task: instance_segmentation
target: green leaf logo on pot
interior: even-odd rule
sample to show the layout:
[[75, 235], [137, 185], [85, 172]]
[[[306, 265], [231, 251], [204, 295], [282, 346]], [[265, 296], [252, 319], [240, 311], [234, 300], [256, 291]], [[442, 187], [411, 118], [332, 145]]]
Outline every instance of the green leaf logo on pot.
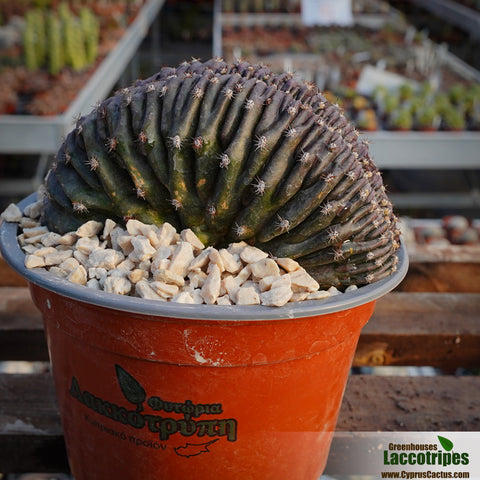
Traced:
[[453, 442], [446, 438], [442, 436], [438, 435], [437, 437], [440, 443], [444, 450], [445, 450], [448, 452], [452, 450], [454, 445], [453, 446]]
[[130, 374], [127, 371], [117, 364], [115, 367], [118, 381], [122, 392], [126, 399], [131, 403], [137, 406], [137, 413], [143, 411], [143, 403], [146, 399], [146, 393], [144, 389], [140, 383]]

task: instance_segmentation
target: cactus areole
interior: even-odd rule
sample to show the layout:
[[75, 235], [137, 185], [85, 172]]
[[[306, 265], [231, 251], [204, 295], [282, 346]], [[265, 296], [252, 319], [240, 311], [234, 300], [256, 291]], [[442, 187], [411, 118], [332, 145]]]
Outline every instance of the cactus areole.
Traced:
[[190, 228], [208, 245], [220, 246], [243, 240], [277, 257], [293, 257], [323, 286], [343, 287], [371, 283], [389, 275], [396, 269], [399, 235], [391, 203], [386, 195], [381, 176], [370, 156], [367, 143], [359, 139], [357, 130], [345, 117], [339, 107], [328, 102], [315, 86], [298, 82], [290, 73], [275, 74], [266, 67], [242, 62], [230, 64], [217, 58], [204, 62], [194, 60], [174, 68], [166, 67], [154, 76], [123, 89], [96, 106], [92, 112], [78, 120], [76, 126], [67, 136], [45, 181], [43, 222], [50, 230], [62, 233], [74, 230], [89, 219], [123, 221], [133, 218], [152, 224], [170, 223], [178, 229]]

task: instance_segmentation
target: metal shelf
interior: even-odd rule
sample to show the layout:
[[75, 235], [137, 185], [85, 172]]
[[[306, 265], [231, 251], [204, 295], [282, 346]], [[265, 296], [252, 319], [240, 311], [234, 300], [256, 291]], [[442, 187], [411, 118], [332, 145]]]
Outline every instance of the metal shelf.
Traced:
[[[381, 170], [445, 170], [445, 175], [449, 175], [449, 171], [467, 170], [471, 179], [477, 178], [480, 171], [480, 134], [476, 132], [390, 132], [381, 131], [362, 134], [370, 143], [369, 149], [376, 164]], [[443, 209], [474, 209], [478, 211], [480, 207], [480, 191], [475, 186], [471, 186], [469, 191], [455, 193], [439, 192], [415, 192], [393, 193], [388, 196], [396, 208]]]
[[[414, 131], [404, 132], [380, 131], [362, 134], [370, 143], [370, 150], [378, 166], [383, 169], [448, 169], [453, 170], [470, 169], [480, 169], [480, 132], [467, 131], [457, 132], [418, 132]], [[230, 25], [241, 25], [245, 26], [278, 24], [291, 25], [301, 24], [301, 14], [286, 14], [222, 13], [220, 0], [215, 0], [214, 21], [214, 53], [222, 56], [222, 27]], [[467, 80], [480, 82], [480, 72], [470, 66], [443, 48], [437, 47], [432, 43], [433, 48], [438, 48], [438, 53], [443, 64]], [[375, 15], [368, 18], [372, 28], [386, 21], [387, 15]], [[414, 0], [418, 3], [425, 3], [430, 6], [438, 4], [454, 4], [449, 0]], [[390, 9], [388, 15], [390, 19], [396, 18], [399, 14], [396, 10]], [[355, 19], [356, 23], [362, 23], [360, 16]], [[477, 28], [480, 33], [480, 20]], [[474, 17], [471, 22], [478, 22]]]
[[480, 133], [464, 131], [458, 132], [415, 132], [411, 131], [401, 132], [377, 131], [379, 132], [366, 132], [361, 135], [369, 142], [369, 149], [377, 165], [382, 169], [448, 169], [452, 170], [475, 169], [480, 169]]
[[474, 38], [480, 38], [480, 14], [471, 8], [466, 7], [452, 0], [412, 0], [415, 4], [431, 12], [445, 20], [449, 23], [454, 25], [469, 33]]
[[[241, 13], [227, 13], [216, 10], [216, 20], [223, 26], [229, 26], [233, 27], [238, 26], [246, 27], [265, 26], [279, 26], [300, 27], [304, 26], [301, 14], [297, 13], [255, 13], [251, 12]], [[391, 11], [388, 18], [385, 14], [358, 14], [354, 15], [354, 24], [374, 28], [379, 28], [383, 26], [388, 19], [394, 19], [393, 15], [397, 16], [397, 12]]]
[[111, 90], [134, 55], [152, 23], [163, 5], [164, 0], [148, 0], [138, 13], [134, 21], [128, 28], [125, 34], [115, 47], [102, 62], [65, 113], [57, 116], [47, 117], [20, 115], [0, 115], [0, 152], [15, 154], [54, 154], [58, 150], [63, 138], [73, 127], [77, 116], [85, 114], [92, 110], [95, 104], [105, 98]]
[[474, 209], [478, 210], [480, 207], [480, 192], [477, 190], [472, 190], [474, 191], [463, 193], [390, 193], [389, 197], [393, 204], [395, 209], [409, 208], [422, 209], [441, 209], [445, 210], [458, 209]]

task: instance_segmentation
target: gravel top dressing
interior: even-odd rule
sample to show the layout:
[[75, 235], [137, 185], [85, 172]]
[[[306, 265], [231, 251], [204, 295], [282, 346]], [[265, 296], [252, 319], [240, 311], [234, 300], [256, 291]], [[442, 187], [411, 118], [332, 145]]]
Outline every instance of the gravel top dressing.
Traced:
[[[331, 287], [327, 290], [319, 290], [319, 284], [296, 261], [289, 258], [272, 258], [265, 252], [244, 242], [232, 243], [226, 248], [205, 247], [191, 229], [184, 229], [179, 234], [171, 224], [165, 223], [159, 227], [145, 224], [137, 220], [129, 220], [124, 229], [109, 218], [104, 224], [93, 220], [87, 222], [74, 231], [62, 235], [50, 231], [38, 221], [42, 204], [40, 200], [29, 206], [23, 214], [19, 208], [13, 204], [2, 214], [6, 221], [17, 222], [23, 229], [18, 238], [25, 255], [25, 267], [30, 268], [43, 267], [53, 274], [77, 284], [112, 293], [131, 295], [153, 300], [201, 304], [282, 306], [287, 303], [325, 298], [342, 293], [337, 288]], [[357, 286], [349, 286], [346, 291], [356, 290]]]

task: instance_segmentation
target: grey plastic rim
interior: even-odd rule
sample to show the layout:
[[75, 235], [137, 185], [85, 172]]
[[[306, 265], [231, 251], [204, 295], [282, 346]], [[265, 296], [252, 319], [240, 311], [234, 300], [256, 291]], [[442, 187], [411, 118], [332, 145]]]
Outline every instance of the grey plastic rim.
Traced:
[[[399, 261], [396, 272], [377, 282], [343, 294], [323, 299], [291, 303], [281, 307], [251, 306], [243, 306], [196, 305], [150, 300], [104, 292], [77, 285], [55, 276], [42, 268], [27, 269], [24, 264], [25, 255], [17, 242], [18, 227], [16, 223], [3, 222], [0, 228], [0, 249], [5, 260], [10, 266], [28, 281], [50, 291], [69, 298], [103, 307], [131, 313], [153, 316], [190, 319], [195, 320], [250, 321], [299, 318], [332, 313], [356, 307], [378, 299], [392, 290], [404, 279], [408, 269], [408, 256], [403, 243], [398, 253]], [[22, 210], [36, 199], [36, 193], [19, 202], [18, 206]]]

